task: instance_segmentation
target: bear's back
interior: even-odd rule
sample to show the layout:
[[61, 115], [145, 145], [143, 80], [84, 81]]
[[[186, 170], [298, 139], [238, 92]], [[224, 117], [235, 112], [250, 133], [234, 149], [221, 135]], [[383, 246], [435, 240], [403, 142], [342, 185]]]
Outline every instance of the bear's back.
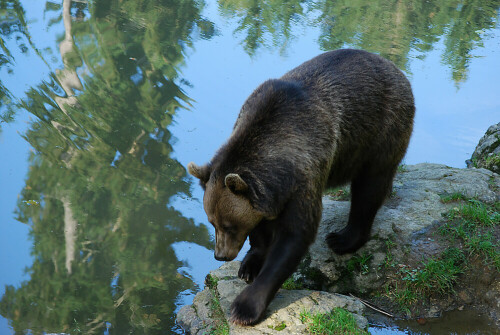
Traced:
[[409, 82], [393, 63], [381, 57], [361, 50], [344, 49], [324, 53], [291, 70], [279, 79], [266, 81], [253, 92], [243, 106], [230, 138], [213, 162], [219, 161], [229, 169], [233, 166], [255, 166], [265, 169], [282, 165], [289, 161], [300, 170], [309, 169], [315, 170], [334, 165], [341, 181], [347, 178], [365, 162], [383, 157], [385, 161], [393, 161], [401, 158], [405, 151], [412, 129], [414, 110], [413, 96]]
[[413, 96], [409, 82], [403, 73], [391, 62], [377, 55], [361, 50], [343, 49], [324, 53], [304, 63], [282, 76], [282, 80], [296, 82], [305, 90], [310, 108], [308, 113], [320, 113], [319, 119], [331, 128], [336, 142], [334, 153], [332, 170], [337, 172], [333, 184], [343, 183], [364, 166], [370, 165], [378, 169], [386, 169], [404, 156], [412, 130], [415, 110]]

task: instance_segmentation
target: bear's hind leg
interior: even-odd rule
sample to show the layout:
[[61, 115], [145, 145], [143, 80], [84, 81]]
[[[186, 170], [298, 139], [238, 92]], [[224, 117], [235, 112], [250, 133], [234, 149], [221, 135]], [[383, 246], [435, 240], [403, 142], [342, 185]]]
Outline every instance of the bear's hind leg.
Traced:
[[354, 252], [364, 245], [369, 239], [372, 225], [376, 214], [379, 209], [392, 188], [392, 182], [395, 172], [394, 170], [390, 170], [390, 172], [373, 176], [361, 175], [353, 179], [351, 186], [351, 205], [348, 223], [346, 227], [339, 231], [328, 234], [326, 240], [329, 247], [336, 253], [340, 255]]

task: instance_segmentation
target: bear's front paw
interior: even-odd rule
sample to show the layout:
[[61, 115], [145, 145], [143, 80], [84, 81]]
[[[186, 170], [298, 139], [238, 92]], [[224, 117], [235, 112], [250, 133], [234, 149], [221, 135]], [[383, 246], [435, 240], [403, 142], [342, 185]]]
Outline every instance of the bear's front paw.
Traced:
[[257, 323], [261, 318], [265, 311], [266, 307], [265, 303], [265, 299], [261, 298], [259, 294], [252, 293], [251, 290], [247, 290], [245, 289], [234, 301], [231, 306], [231, 315], [230, 319], [232, 323], [243, 325], [253, 325]]
[[251, 283], [256, 278], [260, 271], [262, 267], [264, 261], [264, 257], [260, 254], [255, 252], [250, 251], [245, 257], [242, 262], [239, 269], [238, 273], [238, 277], [244, 280], [248, 283]]

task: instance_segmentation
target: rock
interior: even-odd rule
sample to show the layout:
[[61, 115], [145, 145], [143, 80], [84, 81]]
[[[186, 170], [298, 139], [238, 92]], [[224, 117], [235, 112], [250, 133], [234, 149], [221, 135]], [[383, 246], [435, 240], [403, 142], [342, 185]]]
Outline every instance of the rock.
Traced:
[[[204, 334], [215, 328], [217, 324], [229, 327], [229, 334], [306, 334], [306, 325], [302, 323], [300, 315], [304, 310], [313, 314], [318, 313], [327, 313], [336, 307], [344, 308], [352, 313], [360, 328], [365, 329], [368, 325], [367, 320], [363, 317], [364, 307], [358, 300], [343, 295], [319, 291], [301, 290], [280, 290], [269, 306], [264, 320], [256, 326], [250, 327], [244, 327], [227, 322], [230, 312], [230, 306], [233, 300], [247, 284], [236, 276], [241, 262], [234, 261], [224, 264], [218, 269], [210, 272], [208, 279], [213, 285], [212, 289], [206, 288], [196, 295], [192, 305], [181, 308], [177, 315], [177, 323], [187, 332], [194, 334]], [[213, 293], [217, 295], [220, 306], [221, 313], [217, 316]], [[222, 320], [216, 319], [221, 316]]]
[[[486, 169], [463, 169], [451, 168], [444, 165], [424, 163], [405, 167], [405, 171], [398, 173], [393, 184], [393, 194], [378, 212], [372, 230], [372, 238], [366, 245], [353, 255], [336, 256], [328, 247], [324, 239], [328, 233], [342, 229], [347, 222], [350, 203], [346, 201], [335, 201], [327, 197], [323, 198], [323, 215], [316, 241], [311, 247], [308, 255], [299, 268], [299, 273], [295, 277], [303, 280], [307, 286], [332, 292], [365, 294], [372, 292], [384, 285], [386, 281], [383, 271], [383, 265], [387, 260], [386, 256], [389, 243], [395, 245], [392, 251], [394, 258], [392, 262], [400, 263], [403, 253], [411, 251], [420, 259], [432, 256], [444, 248], [428, 235], [442, 219], [442, 214], [453, 208], [457, 204], [440, 202], [442, 195], [457, 193], [488, 203], [493, 203], [500, 199], [500, 176]], [[365, 260], [365, 271], [351, 271], [358, 265]], [[311, 284], [310, 275], [314, 274], [315, 279]]]
[[207, 328], [209, 328], [213, 324], [212, 311], [212, 295], [209, 289], [205, 288], [202, 292], [198, 293], [195, 297], [192, 305], [182, 307], [177, 314], [177, 323], [184, 329], [189, 329], [191, 334], [203, 334]]
[[480, 140], [470, 160], [466, 161], [468, 167], [485, 168], [497, 173], [500, 174], [500, 123], [490, 126], [483, 137]]

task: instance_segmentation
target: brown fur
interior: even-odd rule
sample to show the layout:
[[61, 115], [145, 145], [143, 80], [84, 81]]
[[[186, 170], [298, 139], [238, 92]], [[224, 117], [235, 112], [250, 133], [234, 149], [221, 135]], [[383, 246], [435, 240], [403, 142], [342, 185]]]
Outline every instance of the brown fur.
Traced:
[[245, 102], [230, 137], [209, 163], [200, 167], [191, 162], [188, 167], [189, 172], [199, 179], [205, 191], [204, 207], [210, 221], [216, 229], [216, 259], [229, 260], [235, 258], [248, 235], [252, 246], [241, 265], [239, 276], [252, 283], [237, 298], [232, 306], [232, 321], [242, 324], [253, 324], [259, 320], [276, 291], [294, 270], [315, 236], [321, 216], [321, 198], [323, 189], [328, 186], [336, 186], [351, 182], [352, 199], [350, 217], [345, 229], [327, 235], [327, 242], [334, 252], [341, 254], [355, 251], [368, 240], [372, 222], [391, 186], [396, 169], [405, 153], [412, 130], [414, 111], [414, 102], [409, 83], [402, 73], [390, 62], [378, 56], [363, 51], [347, 49], [327, 52], [297, 67], [278, 80], [268, 80], [258, 87]]

